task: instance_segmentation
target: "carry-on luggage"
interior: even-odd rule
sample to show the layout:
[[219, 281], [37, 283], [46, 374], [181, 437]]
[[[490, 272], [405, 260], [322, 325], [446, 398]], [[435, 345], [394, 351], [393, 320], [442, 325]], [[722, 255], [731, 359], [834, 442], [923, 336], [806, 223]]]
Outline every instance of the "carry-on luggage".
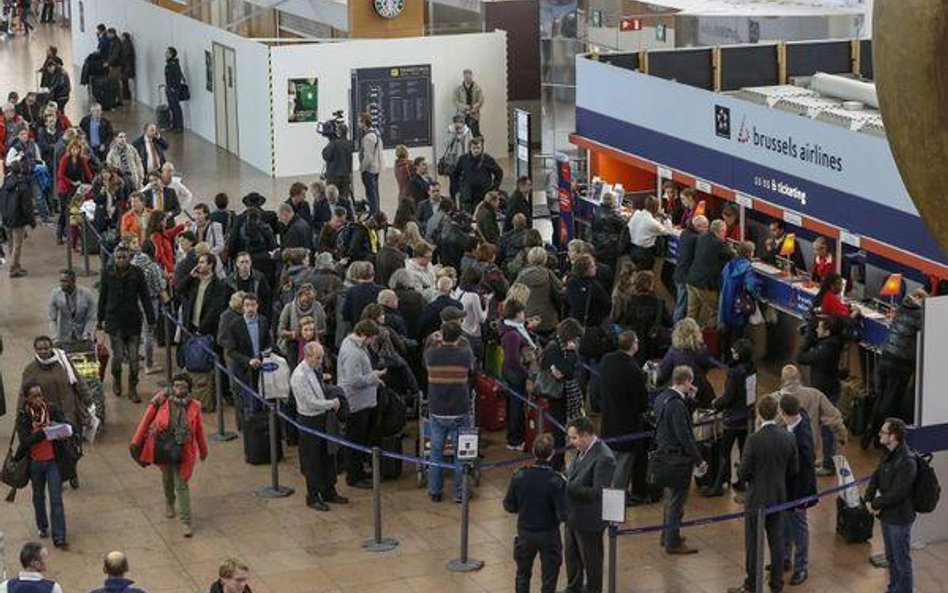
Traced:
[[[270, 463], [270, 451], [269, 420], [267, 411], [261, 411], [243, 419], [242, 424], [242, 430], [245, 462], [252, 465], [262, 465]], [[282, 459], [283, 455], [281, 442], [277, 438], [277, 460]]]
[[[382, 480], [396, 480], [400, 478], [403, 468], [403, 460], [390, 457], [383, 454], [380, 461], [380, 476]], [[404, 435], [398, 434], [396, 435], [383, 437], [380, 442], [380, 446], [383, 451], [387, 451], [399, 454], [403, 453], [403, 442]]]
[[[525, 451], [532, 451], [533, 444], [541, 430], [540, 413], [537, 408], [530, 406], [526, 406], [526, 425], [524, 431], [524, 437]], [[532, 399], [543, 411], [542, 433], [551, 434], [555, 429], [549, 420], [549, 414], [550, 404], [548, 399], [544, 398], [534, 398]]]
[[716, 359], [720, 359], [721, 354], [720, 347], [720, 333], [715, 327], [706, 327], [701, 330], [704, 343], [710, 356]]
[[504, 391], [499, 381], [492, 377], [482, 374], [478, 374], [475, 381], [477, 424], [486, 431], [499, 431], [505, 427], [506, 417], [506, 399]]
[[159, 130], [162, 131], [170, 130], [173, 124], [173, 120], [170, 108], [166, 102], [163, 90], [166, 85], [159, 85], [159, 100], [156, 109], [156, 124]]
[[121, 85], [119, 81], [107, 76], [95, 76], [90, 78], [90, 88], [93, 99], [100, 104], [103, 110], [107, 111], [113, 109], [121, 104]]
[[836, 502], [837, 511], [836, 526], [836, 532], [843, 538], [846, 543], [859, 543], [868, 541], [872, 536], [874, 524], [874, 517], [865, 504], [861, 502], [856, 507], [849, 507], [842, 497], [837, 497]]

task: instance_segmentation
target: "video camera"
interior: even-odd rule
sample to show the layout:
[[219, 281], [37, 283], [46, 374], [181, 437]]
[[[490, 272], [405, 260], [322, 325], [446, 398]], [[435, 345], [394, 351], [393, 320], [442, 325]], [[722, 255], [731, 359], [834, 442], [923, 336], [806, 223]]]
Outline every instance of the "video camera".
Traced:
[[341, 130], [347, 130], [345, 118], [344, 110], [337, 110], [332, 113], [332, 118], [324, 122], [317, 122], [317, 132], [321, 135], [330, 140], [338, 139], [341, 135]]

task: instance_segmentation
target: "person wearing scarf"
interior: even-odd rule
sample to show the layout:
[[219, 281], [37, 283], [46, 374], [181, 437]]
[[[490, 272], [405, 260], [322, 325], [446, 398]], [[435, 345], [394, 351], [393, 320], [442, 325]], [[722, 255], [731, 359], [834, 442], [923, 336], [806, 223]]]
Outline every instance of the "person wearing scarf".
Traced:
[[[500, 339], [503, 352], [502, 379], [512, 389], [521, 394], [526, 394], [528, 390], [528, 381], [531, 374], [531, 361], [535, 359], [537, 349], [536, 343], [526, 327], [524, 304], [515, 300], [507, 300], [504, 309], [504, 320], [500, 328]], [[525, 416], [522, 401], [515, 397], [507, 397], [507, 448], [511, 450], [523, 451], [525, 446], [524, 435]]]
[[[62, 440], [51, 439], [44, 429], [55, 424], [62, 424], [65, 420], [60, 409], [46, 399], [42, 386], [34, 382], [24, 382], [20, 396], [23, 402], [17, 417], [17, 433], [20, 444], [13, 458], [20, 460], [28, 455], [30, 477], [36, 525], [39, 537], [48, 537], [51, 525], [54, 546], [61, 549], [67, 549], [65, 515], [62, 494], [62, 483], [74, 475], [74, 465]], [[48, 489], [50, 512], [46, 509], [46, 493]]]
[[[296, 338], [299, 334], [302, 318], [310, 317], [315, 323], [316, 334], [323, 335], [326, 331], [326, 315], [322, 305], [317, 301], [314, 286], [309, 283], [303, 283], [298, 289], [295, 299], [291, 302], [286, 304], [281, 312], [278, 324], [279, 340], [277, 345], [281, 352], [287, 353], [288, 342]], [[291, 360], [295, 367], [296, 360]]]
[[171, 392], [160, 391], [151, 401], [131, 441], [129, 448], [132, 458], [143, 467], [154, 463], [157, 434], [171, 431], [176, 445], [181, 447], [182, 462], [175, 465], [160, 465], [164, 493], [166, 504], [165, 517], [170, 519], [176, 516], [175, 503], [177, 499], [184, 537], [190, 538], [193, 534], [189, 484], [198, 456], [202, 462], [207, 458], [208, 447], [203, 426], [200, 402], [191, 398], [192, 380], [186, 373], [173, 376]]
[[[83, 426], [87, 426], [91, 420], [89, 409], [93, 402], [92, 395], [86, 383], [79, 376], [63, 350], [54, 348], [52, 339], [45, 335], [34, 338], [34, 359], [24, 368], [21, 379], [23, 384], [36, 383], [42, 388], [45, 400], [53, 405], [61, 411], [66, 421], [72, 424], [80, 434]], [[25, 403], [21, 394], [16, 410], [22, 410]], [[79, 482], [73, 479], [75, 488]]]

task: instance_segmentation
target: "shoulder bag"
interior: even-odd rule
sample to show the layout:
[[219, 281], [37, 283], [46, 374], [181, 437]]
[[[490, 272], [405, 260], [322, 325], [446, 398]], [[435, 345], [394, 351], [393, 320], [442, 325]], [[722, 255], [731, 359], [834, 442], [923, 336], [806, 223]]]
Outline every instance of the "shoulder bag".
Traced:
[[0, 474], [0, 481], [14, 489], [20, 489], [25, 487], [30, 481], [29, 466], [29, 454], [25, 455], [17, 461], [14, 456], [14, 451], [12, 446], [17, 433], [15, 427], [8, 446], [8, 450]]
[[[158, 465], [178, 465], [182, 463], [183, 459], [183, 444], [179, 444], [170, 425], [164, 430], [154, 432], [153, 464]], [[154, 404], [156, 408], [160, 410], [160, 404]], [[169, 422], [172, 411], [169, 409]], [[166, 399], [163, 403], [167, 403]]]
[[[646, 479], [648, 484], [654, 487], [686, 488], [690, 485], [692, 470], [692, 462], [690, 457], [682, 452], [661, 451], [656, 448], [648, 452], [648, 458]], [[670, 402], [666, 402], [656, 421], [656, 432], [661, 425], [664, 414]]]
[[554, 342], [551, 341], [544, 349], [538, 358], [539, 364], [539, 368], [534, 383], [534, 395], [556, 400], [563, 398], [563, 381], [557, 379], [552, 373], [546, 359], [549, 350]]

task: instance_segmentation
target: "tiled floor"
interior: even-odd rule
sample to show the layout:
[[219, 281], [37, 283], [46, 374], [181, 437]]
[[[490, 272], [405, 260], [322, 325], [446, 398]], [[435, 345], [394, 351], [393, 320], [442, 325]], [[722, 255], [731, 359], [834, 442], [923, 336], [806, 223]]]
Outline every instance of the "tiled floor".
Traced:
[[[50, 571], [68, 593], [88, 590], [101, 581], [101, 554], [116, 548], [129, 552], [133, 578], [151, 593], [190, 593], [207, 588], [223, 558], [237, 554], [253, 567], [253, 590], [265, 593], [376, 593], [509, 592], [515, 572], [511, 558], [515, 521], [500, 505], [511, 470], [486, 472], [471, 507], [470, 556], [485, 561], [483, 570], [463, 575], [448, 573], [444, 563], [457, 556], [459, 508], [452, 503], [430, 504], [408, 467], [400, 481], [383, 485], [384, 532], [401, 542], [394, 551], [378, 555], [362, 551], [361, 542], [372, 535], [370, 493], [341, 489], [353, 502], [325, 514], [304, 508], [295, 448], [280, 466], [282, 482], [298, 490], [289, 498], [267, 501], [254, 492], [269, 483], [269, 468], [244, 465], [240, 442], [212, 443], [209, 460], [197, 468], [192, 484], [196, 536], [190, 540], [182, 538], [178, 522], [164, 519], [157, 470], [140, 468], [128, 458], [127, 441], [144, 407], [110, 397], [107, 430], [81, 461], [82, 488], [65, 493], [70, 551], [51, 551]], [[689, 542], [702, 550], [696, 557], [669, 557], [660, 552], [657, 534], [620, 539], [618, 591], [642, 593], [718, 593], [740, 582], [743, 560], [743, 527], [729, 521], [689, 530]], [[32, 357], [31, 338], [46, 331], [45, 301], [65, 260], [49, 229], [39, 229], [29, 239], [24, 262], [31, 275], [15, 281], [0, 273], [0, 328], [6, 348], [0, 360], [10, 402], [22, 369]], [[871, 545], [846, 545], [833, 535], [835, 512], [830, 500], [811, 511], [811, 578], [804, 586], [787, 589], [807, 593], [884, 591], [886, 576], [866, 562], [869, 554], [882, 548], [878, 535]], [[172, 138], [172, 157], [200, 201], [223, 189], [235, 197], [255, 189], [275, 201], [293, 180], [273, 180], [189, 133]], [[0, 90], [23, 89], [32, 81], [46, 44], [55, 43], [70, 62], [68, 33], [57, 28], [40, 31], [29, 43], [22, 37], [0, 43]], [[0, 503], [0, 528], [5, 536], [7, 568], [14, 568], [17, 549], [35, 535], [29, 491], [23, 491], [14, 504]], [[916, 552], [917, 590], [929, 593], [948, 590], [948, 546], [942, 544]], [[696, 497], [688, 502], [688, 518], [737, 510], [729, 498], [708, 500]], [[150, 117], [150, 110], [137, 105], [109, 114], [118, 127], [133, 130]], [[655, 505], [630, 511], [629, 525], [659, 523], [662, 509]], [[872, 467], [874, 458], [850, 444], [846, 450], [860, 475]], [[503, 458], [501, 435], [488, 435], [494, 446], [487, 450], [488, 461]], [[12, 417], [0, 418], [0, 443], [10, 436]], [[78, 122], [83, 100], [72, 101], [69, 113]], [[382, 178], [389, 197], [394, 183], [389, 173]], [[821, 488], [833, 485], [829, 479], [820, 479]]]

